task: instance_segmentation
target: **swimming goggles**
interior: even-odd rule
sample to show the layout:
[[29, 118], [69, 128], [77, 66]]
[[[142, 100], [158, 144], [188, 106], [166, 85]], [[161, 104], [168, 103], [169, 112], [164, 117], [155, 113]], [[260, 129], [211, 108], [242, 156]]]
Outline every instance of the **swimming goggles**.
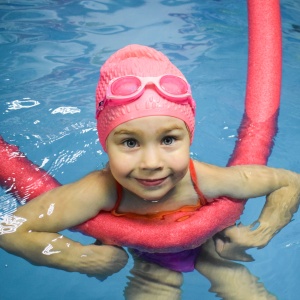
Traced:
[[164, 75], [157, 77], [141, 77], [132, 75], [128, 75], [113, 79], [109, 82], [105, 97], [99, 104], [96, 114], [96, 118], [98, 117], [100, 112], [104, 109], [105, 106], [117, 106], [127, 104], [138, 99], [144, 92], [146, 85], [154, 85], [158, 93], [167, 100], [180, 104], [189, 104], [194, 112], [195, 104], [191, 95], [191, 90], [189, 84], [183, 77], [172, 75]]

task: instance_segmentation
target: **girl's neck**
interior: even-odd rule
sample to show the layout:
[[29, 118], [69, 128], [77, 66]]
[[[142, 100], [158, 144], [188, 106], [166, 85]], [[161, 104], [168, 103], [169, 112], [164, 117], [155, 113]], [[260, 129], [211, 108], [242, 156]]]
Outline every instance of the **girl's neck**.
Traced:
[[198, 196], [194, 189], [192, 181], [190, 177], [190, 172], [187, 172], [186, 176], [172, 189], [162, 198], [158, 200], [151, 200], [145, 199], [140, 197], [128, 190], [123, 189], [122, 199], [118, 211], [119, 213], [132, 212], [139, 214], [148, 214], [166, 211], [176, 210], [184, 206], [189, 205], [196, 205], [198, 202]]

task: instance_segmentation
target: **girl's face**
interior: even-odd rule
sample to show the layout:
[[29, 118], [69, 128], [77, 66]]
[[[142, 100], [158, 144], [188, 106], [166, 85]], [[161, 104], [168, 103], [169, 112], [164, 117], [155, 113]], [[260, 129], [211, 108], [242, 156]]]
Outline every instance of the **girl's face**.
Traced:
[[109, 163], [111, 171], [115, 179], [126, 189], [145, 200], [158, 201], [170, 191], [186, 175], [189, 165], [189, 152], [190, 140], [189, 133], [184, 122], [177, 118], [165, 116], [151, 116], [132, 120], [117, 126], [109, 135], [107, 141], [107, 151], [109, 158]]

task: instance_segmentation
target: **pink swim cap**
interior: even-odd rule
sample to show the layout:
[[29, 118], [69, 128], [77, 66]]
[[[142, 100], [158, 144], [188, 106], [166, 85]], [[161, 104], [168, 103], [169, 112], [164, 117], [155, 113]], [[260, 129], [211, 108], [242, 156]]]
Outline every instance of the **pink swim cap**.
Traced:
[[[194, 109], [188, 104], [179, 104], [165, 99], [153, 89], [146, 89], [142, 96], [135, 101], [125, 104], [117, 106], [108, 106], [107, 104], [97, 117], [97, 128], [100, 142], [105, 152], [106, 150], [106, 140], [111, 131], [116, 127], [121, 124], [134, 119], [150, 116], [169, 116], [177, 118], [184, 121], [190, 133], [190, 137], [192, 142], [194, 132], [195, 120]], [[96, 91], [96, 110], [105, 96], [109, 82], [113, 79], [121, 76], [132, 75], [144, 77], [151, 77], [169, 74], [184, 77], [178, 68], [172, 64], [168, 58], [162, 53], [150, 47], [138, 45], [130, 45], [121, 49], [115, 53], [105, 62], [100, 71], [100, 77]]]

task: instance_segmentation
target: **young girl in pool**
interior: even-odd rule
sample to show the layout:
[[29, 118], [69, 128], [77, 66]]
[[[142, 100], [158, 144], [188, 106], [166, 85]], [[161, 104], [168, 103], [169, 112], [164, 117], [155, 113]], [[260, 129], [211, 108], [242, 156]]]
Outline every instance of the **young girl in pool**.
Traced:
[[[108, 211], [117, 216], [126, 215], [133, 216], [144, 215], [150, 217], [182, 209], [195, 210], [221, 196], [244, 199], [267, 195], [267, 203], [259, 220], [260, 226], [256, 231], [244, 226], [230, 228], [227, 233], [232, 243], [225, 243], [216, 238], [217, 251], [225, 256], [246, 259], [240, 251], [252, 246], [265, 246], [275, 233], [289, 222], [299, 203], [300, 189], [300, 175], [286, 170], [255, 165], [228, 167], [219, 167], [192, 160], [190, 156], [190, 145], [194, 137], [195, 121], [195, 104], [189, 85], [181, 72], [161, 53], [151, 48], [137, 45], [130, 45], [113, 54], [102, 67], [96, 94], [97, 117], [97, 126], [100, 142], [109, 157], [109, 163], [105, 169], [93, 172], [76, 182], [59, 187], [40, 196], [19, 209], [5, 221], [16, 225], [13, 233], [0, 235], [0, 246], [4, 249], [37, 264], [104, 277], [120, 270], [127, 263], [127, 253], [120, 248], [106, 245], [81, 245], [57, 233], [67, 228], [73, 227], [95, 216], [101, 211]], [[207, 251], [200, 252], [198, 247], [177, 255], [176, 261], [159, 255], [152, 255], [135, 251], [136, 263], [142, 270], [141, 264], [150, 264], [152, 269], [159, 274], [169, 272], [172, 284], [176, 291], [181, 282], [179, 271], [190, 271], [195, 268], [208, 276], [207, 270], [197, 266]], [[210, 241], [205, 248], [215, 252], [212, 257], [216, 256], [214, 245]], [[132, 295], [130, 285], [127, 293]], [[161, 280], [167, 280], [165, 274]]]

